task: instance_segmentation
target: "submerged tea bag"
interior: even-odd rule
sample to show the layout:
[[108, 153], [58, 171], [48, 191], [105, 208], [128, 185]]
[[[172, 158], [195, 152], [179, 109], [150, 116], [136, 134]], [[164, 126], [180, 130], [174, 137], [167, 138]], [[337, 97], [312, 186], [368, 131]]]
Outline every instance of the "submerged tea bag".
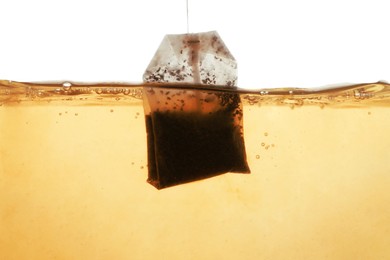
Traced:
[[[235, 60], [226, 47], [216, 32], [208, 32], [195, 34], [169, 35], [165, 37], [150, 64], [144, 74], [144, 82], [176, 83], [174, 88], [166, 85], [144, 88], [144, 103], [148, 148], [148, 167], [149, 171], [148, 182], [159, 189], [179, 184], [206, 178], [229, 172], [250, 173], [247, 163], [243, 135], [243, 113], [239, 94], [235, 93], [237, 74], [237, 66]], [[234, 91], [216, 91], [195, 88], [201, 85], [219, 85]], [[176, 84], [181, 82], [186, 84], [181, 87]], [[189, 83], [193, 84], [191, 88], [187, 88]]]

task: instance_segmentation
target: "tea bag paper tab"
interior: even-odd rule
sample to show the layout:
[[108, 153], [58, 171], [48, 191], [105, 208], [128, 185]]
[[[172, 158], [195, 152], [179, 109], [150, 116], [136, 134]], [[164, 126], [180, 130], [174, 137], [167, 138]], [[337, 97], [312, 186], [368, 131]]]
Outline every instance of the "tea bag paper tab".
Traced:
[[212, 31], [204, 33], [175, 35], [166, 35], [144, 74], [144, 82], [181, 82], [199, 84], [210, 84], [217, 85], [236, 86], [237, 80], [237, 63], [216, 31]]
[[[144, 87], [144, 105], [147, 135], [148, 151], [148, 182], [159, 189], [206, 178], [229, 172], [250, 173], [246, 160], [245, 148], [243, 136], [243, 120], [242, 106], [239, 94], [232, 92], [223, 92], [200, 89], [188, 89], [184, 83], [182, 88], [170, 88], [163, 85], [156, 87]], [[216, 32], [209, 32], [200, 34], [166, 35], [144, 75], [144, 82], [177, 83], [181, 82], [199, 85], [224, 85], [235, 89], [237, 78], [237, 66], [234, 59]]]

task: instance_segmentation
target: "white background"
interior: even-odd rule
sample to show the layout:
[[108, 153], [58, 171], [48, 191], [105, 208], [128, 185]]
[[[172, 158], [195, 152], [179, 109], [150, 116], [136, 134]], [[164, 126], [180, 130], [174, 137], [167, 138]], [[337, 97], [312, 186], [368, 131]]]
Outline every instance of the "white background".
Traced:
[[[200, 0], [189, 0], [190, 20], [190, 32], [217, 30], [238, 62], [239, 70], [238, 86], [246, 88], [291, 87], [318, 87], [330, 84], [373, 82], [381, 80], [390, 80], [390, 36], [390, 14], [387, 1], [371, 0], [317, 0], [282, 0], [262, 1], [238, 0], [234, 1]], [[178, 33], [187, 33], [185, 0], [144, 0], [140, 1], [116, 0], [0, 0], [0, 79], [23, 81], [69, 80], [74, 81], [113, 81], [140, 82], [144, 71], [165, 34]]]

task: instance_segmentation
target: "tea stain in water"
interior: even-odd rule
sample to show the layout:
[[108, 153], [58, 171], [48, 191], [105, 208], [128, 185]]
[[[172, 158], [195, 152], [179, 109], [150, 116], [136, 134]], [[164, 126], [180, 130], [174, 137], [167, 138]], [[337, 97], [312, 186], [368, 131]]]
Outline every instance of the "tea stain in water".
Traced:
[[89, 86], [91, 92], [85, 93], [83, 88], [73, 83], [70, 91], [56, 93], [54, 84], [52, 93], [42, 86], [31, 87], [29, 94], [41, 88], [40, 95], [26, 96], [25, 86], [13, 97], [14, 89], [1, 90], [0, 127], [0, 259], [106, 259], [148, 259], [155, 258], [180, 259], [184, 257], [191, 259], [359, 259], [387, 259], [390, 255], [390, 212], [388, 208], [390, 201], [390, 159], [389, 148], [390, 116], [388, 84], [361, 85], [339, 90], [299, 94], [301, 90], [279, 90], [279, 95], [272, 95], [272, 91], [263, 94], [241, 93], [244, 104], [244, 131], [248, 162], [253, 173], [249, 175], [229, 174], [158, 191], [146, 183], [147, 173], [147, 160], [146, 133], [141, 99], [130, 97], [135, 89], [118, 86]]

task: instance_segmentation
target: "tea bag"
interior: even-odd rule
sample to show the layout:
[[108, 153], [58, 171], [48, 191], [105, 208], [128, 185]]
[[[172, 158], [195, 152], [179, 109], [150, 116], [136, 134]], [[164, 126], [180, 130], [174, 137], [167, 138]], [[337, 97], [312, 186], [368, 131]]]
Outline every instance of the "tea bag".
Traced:
[[[175, 83], [175, 88], [164, 85], [153, 87], [144, 87], [144, 105], [147, 135], [148, 151], [148, 182], [159, 189], [175, 185], [207, 178], [229, 172], [250, 173], [247, 163], [243, 135], [243, 113], [239, 93], [207, 90], [195, 87], [202, 85], [217, 85], [234, 90], [236, 86], [237, 74], [237, 63], [216, 32], [212, 31], [204, 33], [175, 35], [166, 35], [143, 76], [144, 82]], [[178, 87], [177, 83], [183, 83], [183, 88]], [[187, 87], [189, 83], [193, 84], [191, 89]]]

